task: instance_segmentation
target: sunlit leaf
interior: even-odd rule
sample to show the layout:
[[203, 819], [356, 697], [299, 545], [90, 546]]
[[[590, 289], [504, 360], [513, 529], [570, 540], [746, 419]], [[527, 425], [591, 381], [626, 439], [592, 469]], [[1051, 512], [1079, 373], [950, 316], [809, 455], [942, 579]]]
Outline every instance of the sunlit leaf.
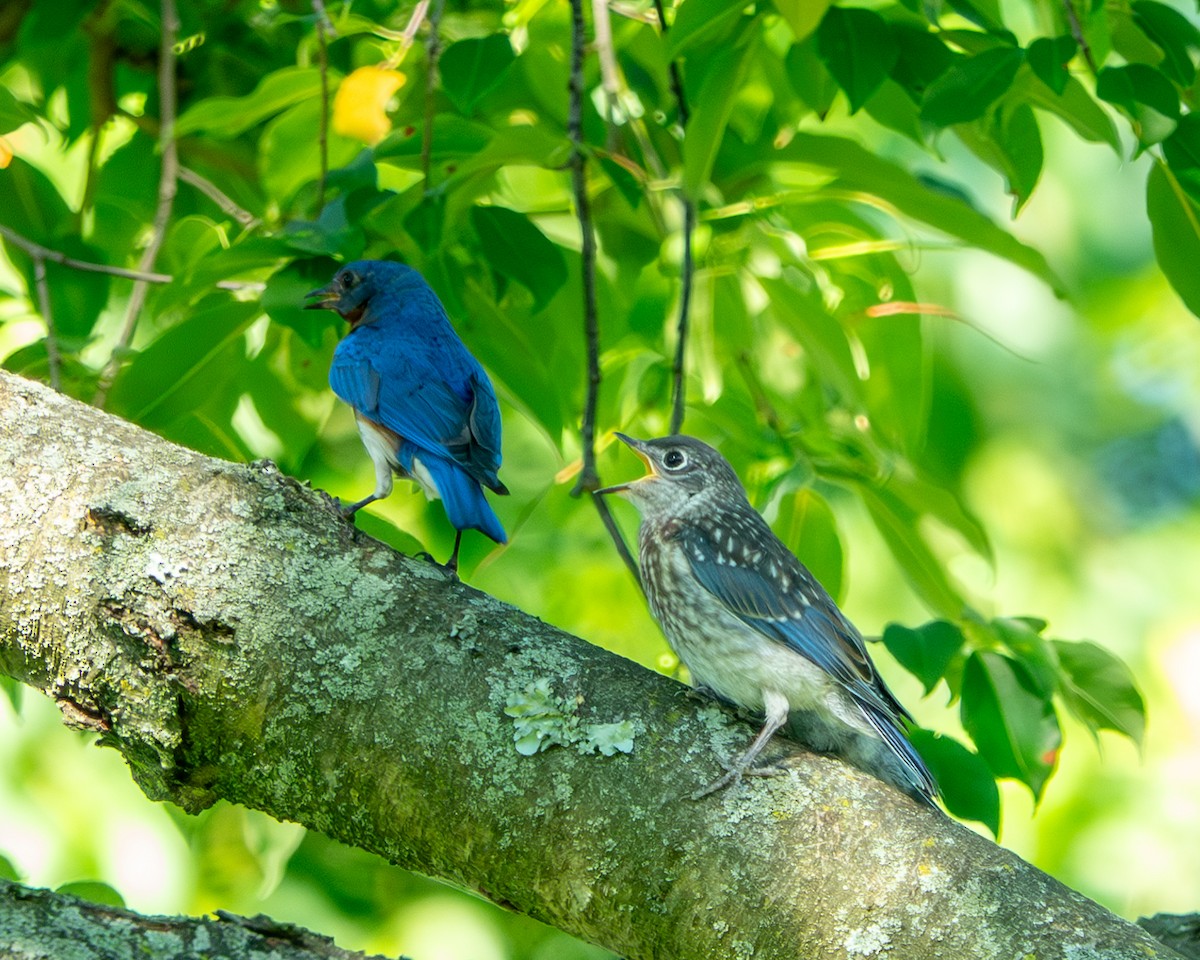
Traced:
[[1169, 166], [1171, 174], [1195, 202], [1200, 202], [1200, 114], [1188, 113], [1180, 118], [1177, 128], [1162, 144], [1163, 155]]
[[1099, 98], [1122, 107], [1136, 124], [1139, 138], [1144, 144], [1158, 143], [1170, 135], [1176, 128], [1180, 113], [1179, 95], [1172, 83], [1161, 72], [1147, 65], [1134, 63], [1123, 66], [1104, 67], [1097, 76], [1096, 93]]
[[684, 156], [683, 185], [688, 197], [697, 198], [709, 178], [738, 92], [746, 72], [758, 50], [758, 42], [752, 40], [742, 45], [725, 48], [715, 54], [706, 74], [697, 97], [693, 100], [692, 111], [685, 133], [683, 152]]
[[737, 3], [732, 3], [727, 0], [686, 0], [678, 6], [674, 21], [666, 35], [666, 56], [672, 59], [681, 55], [700, 43], [713, 43], [727, 37], [733, 31], [733, 26], [742, 13], [743, 7]]
[[969, 656], [964, 670], [961, 706], [962, 722], [994, 776], [1013, 778], [1027, 785], [1037, 799], [1057, 762], [1061, 733], [1051, 701], [1038, 693], [1027, 671], [1015, 660], [991, 651], [976, 651]]
[[1165, 75], [1185, 88], [1190, 87], [1196, 78], [1196, 67], [1192, 57], [1192, 51], [1200, 47], [1200, 30], [1186, 17], [1173, 7], [1151, 0], [1136, 0], [1131, 5], [1135, 24], [1163, 51], [1164, 57], [1159, 67]]
[[56, 893], [72, 896], [95, 903], [121, 908], [125, 907], [125, 902], [120, 893], [108, 884], [98, 881], [91, 880], [70, 882], [57, 887]]
[[831, 0], [774, 0], [775, 6], [791, 28], [796, 41], [803, 41], [815, 30], [830, 6]]
[[251, 94], [241, 97], [211, 96], [201, 100], [182, 114], [176, 122], [175, 133], [180, 137], [201, 132], [208, 136], [220, 139], [233, 137], [296, 104], [319, 98], [321, 84], [319, 71], [312, 67], [285, 67], [266, 75]]
[[1062, 669], [1062, 696], [1069, 710], [1093, 731], [1107, 729], [1122, 733], [1140, 745], [1143, 737], [1146, 711], [1145, 704], [1128, 667], [1118, 658], [1103, 648], [1091, 642], [1072, 642], [1054, 639], [1053, 645]]
[[844, 565], [844, 555], [833, 513], [825, 499], [809, 487], [802, 487], [792, 492], [786, 493], [780, 498], [776, 515], [772, 525], [775, 532], [806, 566], [836, 602], [842, 598]]
[[1063, 94], [1069, 78], [1068, 66], [1078, 49], [1076, 41], [1069, 34], [1052, 38], [1044, 37], [1036, 39], [1028, 46], [1026, 54], [1029, 65], [1037, 77], [1059, 97]]

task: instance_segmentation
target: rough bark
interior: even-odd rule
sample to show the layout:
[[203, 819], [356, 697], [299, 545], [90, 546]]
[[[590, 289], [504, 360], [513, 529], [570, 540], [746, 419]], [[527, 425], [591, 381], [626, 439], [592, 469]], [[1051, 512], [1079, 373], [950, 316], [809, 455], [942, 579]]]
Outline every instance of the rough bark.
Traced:
[[201, 957], [218, 957], [224, 960], [383, 960], [387, 958], [339, 949], [331, 940], [291, 924], [277, 924], [265, 917], [245, 918], [223, 913], [218, 919], [183, 917], [145, 916], [121, 909], [42, 889], [33, 889], [0, 879], [0, 956], [8, 960], [196, 960]]
[[[788, 747], [788, 775], [757, 779], [699, 802], [686, 801], [753, 732], [752, 726], [687, 696], [682, 686], [562, 632], [360, 534], [337, 514], [324, 495], [283, 476], [268, 462], [237, 466], [201, 456], [29, 382], [0, 373], [0, 669], [56, 698], [68, 722], [95, 730], [103, 743], [120, 750], [145, 794], [197, 810], [221, 797], [303, 824], [427, 874], [450, 881], [631, 958], [808, 957], [1136, 958], [1176, 956], [1144, 933], [976, 834], [836, 760]], [[633, 722], [633, 753], [608, 756], [560, 746], [527, 757], [517, 751], [505, 705], [541, 680], [567, 705], [567, 716], [542, 718], [551, 738], [577, 739], [590, 723]]]

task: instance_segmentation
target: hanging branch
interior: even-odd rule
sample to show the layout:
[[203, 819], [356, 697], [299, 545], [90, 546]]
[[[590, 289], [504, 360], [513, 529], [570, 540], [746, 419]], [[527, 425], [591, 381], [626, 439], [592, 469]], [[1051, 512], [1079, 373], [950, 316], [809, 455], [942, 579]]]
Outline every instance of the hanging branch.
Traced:
[[601, 486], [595, 460], [595, 420], [601, 375], [599, 361], [599, 329], [595, 290], [596, 245], [587, 190], [582, 128], [583, 74], [585, 35], [583, 0], [571, 0], [572, 22], [572, 53], [569, 89], [570, 100], [568, 135], [573, 147], [570, 163], [576, 210], [582, 236], [582, 273], [585, 338], [587, 346], [587, 392], [581, 428], [582, 464], [579, 478], [571, 494], [576, 497], [589, 493], [602, 521], [627, 567], [640, 585], [637, 565], [626, 544], [604, 498], [593, 493]]
[[59, 353], [46, 276], [45, 257], [35, 254], [33, 257], [35, 284], [40, 311], [47, 328], [46, 345], [50, 384], [55, 391], [61, 391], [61, 358]]
[[[49, 261], [77, 270], [104, 274], [146, 283], [165, 284], [173, 282], [175, 278], [169, 274], [135, 270], [112, 265], [82, 261], [32, 241], [0, 223], [0, 237], [24, 250], [33, 258]], [[215, 282], [216, 288], [234, 291], [244, 290], [261, 292], [265, 285], [257, 281], [238, 281], [227, 280]]]
[[318, 139], [320, 168], [317, 193], [317, 216], [324, 209], [328, 167], [329, 90], [328, 77], [328, 37], [335, 32], [326, 12], [323, 0], [313, 0], [312, 5], [317, 18], [316, 27], [318, 46], [318, 59], [321, 93], [321, 108], [318, 131]]
[[1071, 0], [1063, 0], [1063, 6], [1072, 35], [1079, 47], [1093, 75], [1098, 74], [1098, 67], [1091, 49], [1084, 35], [1082, 27]]
[[[435, 0], [430, 15], [430, 34], [426, 49], [427, 67], [425, 89], [425, 105], [421, 157], [421, 162], [426, 191], [430, 190], [430, 180], [433, 134], [434, 101], [440, 48], [440, 37], [439, 28], [445, 0]], [[427, 0], [423, 0], [419, 7], [423, 6]]]
[[[161, 0], [162, 28], [160, 46], [158, 83], [160, 102], [159, 146], [162, 157], [157, 206], [153, 222], [151, 238], [139, 262], [139, 272], [148, 273], [152, 270], [165, 237], [177, 189], [178, 159], [174, 132], [176, 105], [175, 70], [176, 62], [175, 45], [179, 27], [179, 20], [174, 0]], [[120, 356], [131, 341], [139, 314], [144, 304], [149, 288], [144, 280], [138, 279], [133, 287], [122, 328], [107, 366], [102, 374], [93, 404], [102, 409], [120, 363]]]
[[[681, 189], [680, 197], [683, 208], [683, 250], [680, 309], [677, 325], [677, 341], [672, 370], [672, 400], [669, 432], [676, 435], [681, 430], [684, 417], [685, 403], [685, 369], [686, 347], [689, 329], [690, 307], [694, 270], [692, 243], [696, 220], [696, 205]], [[678, 107], [680, 127], [686, 128], [690, 117], [678, 62], [673, 58], [669, 65], [670, 85]], [[666, 37], [668, 29], [662, 0], [654, 0], [662, 37]]]
[[223, 212], [232, 217], [240, 223], [244, 229], [251, 229], [259, 224], [260, 220], [251, 213], [241, 207], [210, 181], [192, 169], [181, 165], [179, 169], [179, 179], [200, 191], [216, 204]]

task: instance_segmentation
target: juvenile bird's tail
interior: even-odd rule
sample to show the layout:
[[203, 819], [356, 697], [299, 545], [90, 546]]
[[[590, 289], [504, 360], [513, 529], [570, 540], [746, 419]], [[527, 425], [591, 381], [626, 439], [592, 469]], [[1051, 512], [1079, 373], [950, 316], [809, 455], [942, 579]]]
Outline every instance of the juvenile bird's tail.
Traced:
[[499, 519], [487, 501], [479, 483], [457, 465], [443, 458], [423, 455], [414, 458], [415, 464], [423, 467], [432, 481], [436, 493], [442, 499], [449, 520], [456, 529], [477, 529], [498, 543], [507, 543], [507, 537]]

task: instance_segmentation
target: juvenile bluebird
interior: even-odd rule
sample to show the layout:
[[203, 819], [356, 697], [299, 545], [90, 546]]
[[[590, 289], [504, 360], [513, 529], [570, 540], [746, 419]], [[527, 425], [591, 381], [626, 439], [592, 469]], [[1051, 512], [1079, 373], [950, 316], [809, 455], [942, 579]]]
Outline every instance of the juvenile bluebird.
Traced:
[[436, 294], [415, 270], [397, 262], [362, 260], [344, 265], [329, 284], [306, 295], [306, 309], [334, 309], [351, 327], [335, 350], [328, 380], [335, 394], [354, 409], [360, 436], [375, 467], [376, 485], [373, 494], [340, 509], [349, 518], [365, 505], [391, 494], [394, 474], [416, 481], [430, 500], [440, 498], [457, 533], [448, 567], [455, 571], [463, 529], [476, 528], [498, 543], [506, 542], [505, 530], [483, 494], [482, 485], [503, 496], [509, 492], [497, 476], [501, 461], [501, 421], [494, 389], [485, 371], [460, 340]]
[[648, 476], [598, 492], [623, 494], [640, 510], [639, 549], [642, 579], [651, 610], [696, 685], [721, 699], [765, 717], [765, 723], [744, 754], [723, 775], [693, 796], [698, 799], [748, 775], [779, 772], [750, 766], [772, 735], [781, 728], [818, 750], [834, 752], [931, 806], [938, 790], [929, 771], [902, 731], [910, 717], [876, 672], [859, 633], [808, 570], [790, 552], [751, 505], [734, 470], [715, 449], [692, 437], [678, 436], [642, 441], [617, 434], [650, 467]]

